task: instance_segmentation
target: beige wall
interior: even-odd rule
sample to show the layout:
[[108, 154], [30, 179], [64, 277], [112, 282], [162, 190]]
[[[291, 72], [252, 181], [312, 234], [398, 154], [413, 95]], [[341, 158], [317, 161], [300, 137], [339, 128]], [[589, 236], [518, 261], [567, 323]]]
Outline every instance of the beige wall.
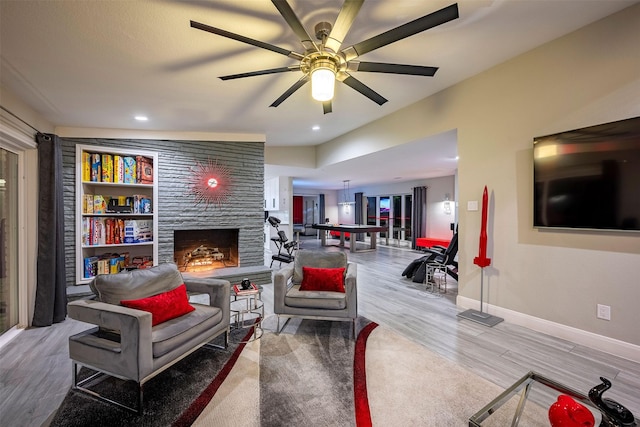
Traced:
[[[478, 300], [480, 291], [480, 269], [471, 262], [477, 254], [480, 211], [466, 211], [467, 201], [481, 200], [483, 187], [487, 184], [490, 194], [489, 255], [494, 261], [485, 271], [485, 301], [491, 305], [640, 346], [639, 317], [640, 286], [638, 280], [640, 260], [640, 234], [536, 230], [532, 226], [532, 139], [536, 136], [640, 115], [640, 56], [637, 43], [640, 38], [640, 3], [630, 8], [496, 67], [400, 111], [325, 144], [318, 152], [318, 165], [348, 159], [364, 141], [377, 146], [398, 145], [457, 128], [459, 161], [460, 279], [459, 296]], [[597, 303], [611, 305], [611, 322], [595, 318]]]

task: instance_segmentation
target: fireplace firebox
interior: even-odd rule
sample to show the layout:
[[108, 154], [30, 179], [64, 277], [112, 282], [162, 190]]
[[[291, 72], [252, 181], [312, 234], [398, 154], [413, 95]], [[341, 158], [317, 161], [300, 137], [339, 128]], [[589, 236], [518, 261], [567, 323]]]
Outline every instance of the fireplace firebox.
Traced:
[[196, 230], [174, 230], [174, 261], [180, 270], [184, 272], [197, 272], [239, 266], [238, 245], [238, 241], [239, 229], [200, 229]]

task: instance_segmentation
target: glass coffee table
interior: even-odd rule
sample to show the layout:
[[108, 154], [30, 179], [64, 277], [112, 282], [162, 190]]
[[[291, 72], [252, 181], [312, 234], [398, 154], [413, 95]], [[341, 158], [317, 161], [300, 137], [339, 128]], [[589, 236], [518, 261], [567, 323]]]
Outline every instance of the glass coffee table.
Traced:
[[[602, 415], [585, 394], [568, 387], [558, 382], [531, 371], [499, 395], [483, 408], [469, 418], [468, 427], [474, 427], [496, 425], [494, 418], [499, 417], [493, 414], [500, 413], [500, 425], [510, 425], [514, 427], [519, 425], [523, 418], [535, 419], [537, 422], [533, 425], [549, 425], [548, 416], [548, 410], [560, 394], [568, 395], [591, 411], [596, 421], [595, 426], [599, 425]], [[532, 413], [526, 414], [526, 402], [531, 399], [532, 392], [536, 394], [536, 400], [529, 405]], [[517, 400], [514, 410], [512, 401], [509, 405], [504, 405], [515, 398]], [[523, 423], [524, 426], [531, 423]], [[510, 424], [506, 423], [509, 418]], [[503, 411], [499, 410], [504, 406]], [[519, 398], [516, 396], [521, 393]]]
[[258, 289], [254, 292], [250, 292], [236, 291], [234, 286], [232, 286], [230, 295], [231, 297], [231, 318], [235, 320], [235, 329], [246, 329], [253, 328], [253, 332], [248, 340], [239, 342], [250, 342], [259, 339], [263, 334], [262, 323], [264, 316], [264, 303], [261, 298], [262, 289], [262, 285], [257, 285]]

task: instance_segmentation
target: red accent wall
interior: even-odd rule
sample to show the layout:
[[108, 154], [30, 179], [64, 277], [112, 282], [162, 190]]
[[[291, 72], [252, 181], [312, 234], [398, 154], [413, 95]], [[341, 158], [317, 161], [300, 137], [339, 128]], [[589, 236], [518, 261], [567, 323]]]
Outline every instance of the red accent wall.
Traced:
[[293, 196], [293, 223], [296, 224], [302, 224], [303, 222], [303, 196]]

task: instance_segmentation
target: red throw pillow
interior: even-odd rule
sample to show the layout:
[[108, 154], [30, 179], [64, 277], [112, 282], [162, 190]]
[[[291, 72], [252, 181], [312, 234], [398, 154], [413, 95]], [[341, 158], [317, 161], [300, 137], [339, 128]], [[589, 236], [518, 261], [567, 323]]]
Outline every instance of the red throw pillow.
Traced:
[[186, 291], [186, 286], [183, 284], [178, 287], [170, 291], [149, 297], [136, 300], [122, 300], [121, 305], [131, 308], [138, 309], [152, 313], [152, 327], [169, 320], [183, 315], [195, 310], [189, 303]]
[[303, 267], [303, 279], [300, 288], [301, 291], [329, 291], [345, 293], [344, 280], [344, 276], [345, 268], [321, 268]]

